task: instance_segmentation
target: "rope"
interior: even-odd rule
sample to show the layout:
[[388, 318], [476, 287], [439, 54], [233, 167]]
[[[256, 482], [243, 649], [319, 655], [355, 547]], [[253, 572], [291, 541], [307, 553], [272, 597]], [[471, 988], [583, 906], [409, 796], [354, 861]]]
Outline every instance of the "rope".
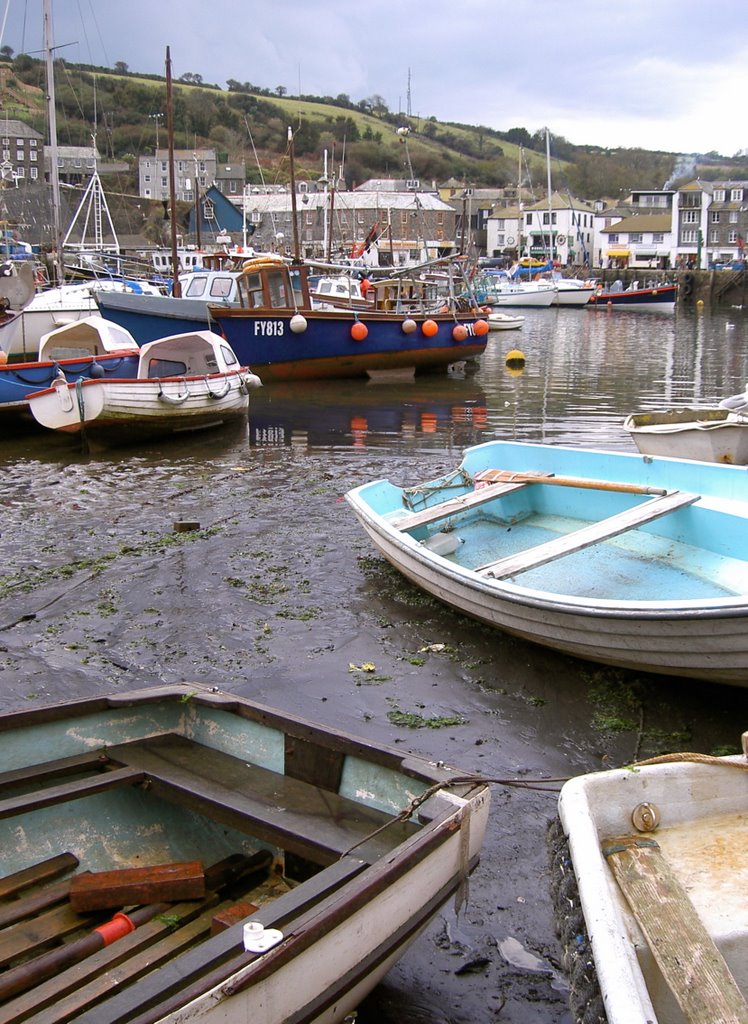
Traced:
[[736, 768], [743, 771], [748, 771], [748, 760], [742, 761], [735, 761], [711, 755], [689, 752], [680, 752], [660, 755], [649, 759], [633, 762], [630, 767], [634, 768], [657, 764], [685, 762], [707, 764], [715, 766]]

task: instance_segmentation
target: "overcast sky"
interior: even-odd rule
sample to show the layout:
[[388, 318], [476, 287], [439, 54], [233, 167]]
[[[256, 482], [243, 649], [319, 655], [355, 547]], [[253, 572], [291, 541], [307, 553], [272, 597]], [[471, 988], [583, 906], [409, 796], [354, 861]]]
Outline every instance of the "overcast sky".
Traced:
[[[368, 4], [337, 0], [165, 0], [52, 0], [55, 47], [65, 59], [108, 66], [124, 60], [132, 71], [164, 74], [166, 46], [170, 46], [174, 78], [190, 71], [225, 89], [228, 78], [268, 88], [285, 87], [287, 94], [348, 95], [354, 102], [375, 95], [382, 96], [392, 112], [408, 112], [408, 74], [412, 115], [503, 129], [526, 127], [531, 133], [544, 127], [576, 144], [655, 149], [687, 153], [716, 151], [728, 157], [748, 148], [748, 124], [744, 115], [748, 84], [748, 6], [745, 0], [528, 0], [401, 0]], [[0, 0], [2, 43], [17, 52], [41, 52], [43, 0]]]

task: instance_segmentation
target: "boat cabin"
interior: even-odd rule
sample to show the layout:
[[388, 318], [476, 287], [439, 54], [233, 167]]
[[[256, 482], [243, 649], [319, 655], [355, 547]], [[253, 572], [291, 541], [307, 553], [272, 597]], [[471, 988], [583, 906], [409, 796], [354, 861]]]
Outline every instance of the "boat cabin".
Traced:
[[241, 306], [251, 310], [307, 310], [311, 309], [311, 302], [308, 279], [308, 266], [290, 266], [278, 258], [263, 257], [246, 261], [242, 272], [237, 281], [237, 297]]
[[233, 350], [224, 338], [207, 330], [190, 332], [151, 342], [141, 347], [138, 374], [138, 378], [196, 377], [236, 370], [239, 366], [239, 362]]

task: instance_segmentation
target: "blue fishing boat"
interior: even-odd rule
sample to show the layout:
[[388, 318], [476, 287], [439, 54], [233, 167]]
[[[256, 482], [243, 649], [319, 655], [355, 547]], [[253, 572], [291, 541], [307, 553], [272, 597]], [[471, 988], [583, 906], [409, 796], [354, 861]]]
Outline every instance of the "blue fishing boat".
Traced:
[[742, 467], [548, 445], [495, 441], [467, 449], [458, 468], [443, 477], [404, 488], [382, 479], [353, 489], [346, 498], [378, 550], [411, 581], [465, 614], [536, 643], [589, 660], [638, 670], [748, 686], [748, 470]]
[[74, 383], [82, 379], [129, 378], [136, 376], [140, 352], [139, 346], [128, 332], [98, 316], [92, 316], [69, 323], [50, 332], [41, 339], [38, 361], [0, 364], [0, 416], [22, 417], [33, 423], [28, 404], [28, 395], [52, 386], [55, 381]]
[[238, 283], [239, 306], [209, 306], [210, 315], [241, 361], [250, 364], [264, 381], [359, 377], [385, 370], [445, 370], [450, 364], [479, 357], [486, 348], [489, 326], [482, 313], [467, 301], [448, 301], [426, 282], [409, 282], [398, 276], [386, 281], [377, 281], [367, 294], [368, 308], [314, 308], [309, 292], [308, 267], [263, 257], [247, 261]]

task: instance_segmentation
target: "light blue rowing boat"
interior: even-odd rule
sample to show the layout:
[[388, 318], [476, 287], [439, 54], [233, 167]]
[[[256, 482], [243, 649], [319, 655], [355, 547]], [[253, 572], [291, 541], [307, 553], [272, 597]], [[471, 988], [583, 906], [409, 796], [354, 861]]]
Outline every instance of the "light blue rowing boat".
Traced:
[[467, 449], [459, 468], [436, 480], [403, 488], [383, 479], [351, 490], [346, 497], [367, 533], [381, 553], [412, 582], [463, 613], [518, 636], [585, 659], [632, 669], [748, 686], [748, 469], [741, 467], [557, 446], [495, 441]]

